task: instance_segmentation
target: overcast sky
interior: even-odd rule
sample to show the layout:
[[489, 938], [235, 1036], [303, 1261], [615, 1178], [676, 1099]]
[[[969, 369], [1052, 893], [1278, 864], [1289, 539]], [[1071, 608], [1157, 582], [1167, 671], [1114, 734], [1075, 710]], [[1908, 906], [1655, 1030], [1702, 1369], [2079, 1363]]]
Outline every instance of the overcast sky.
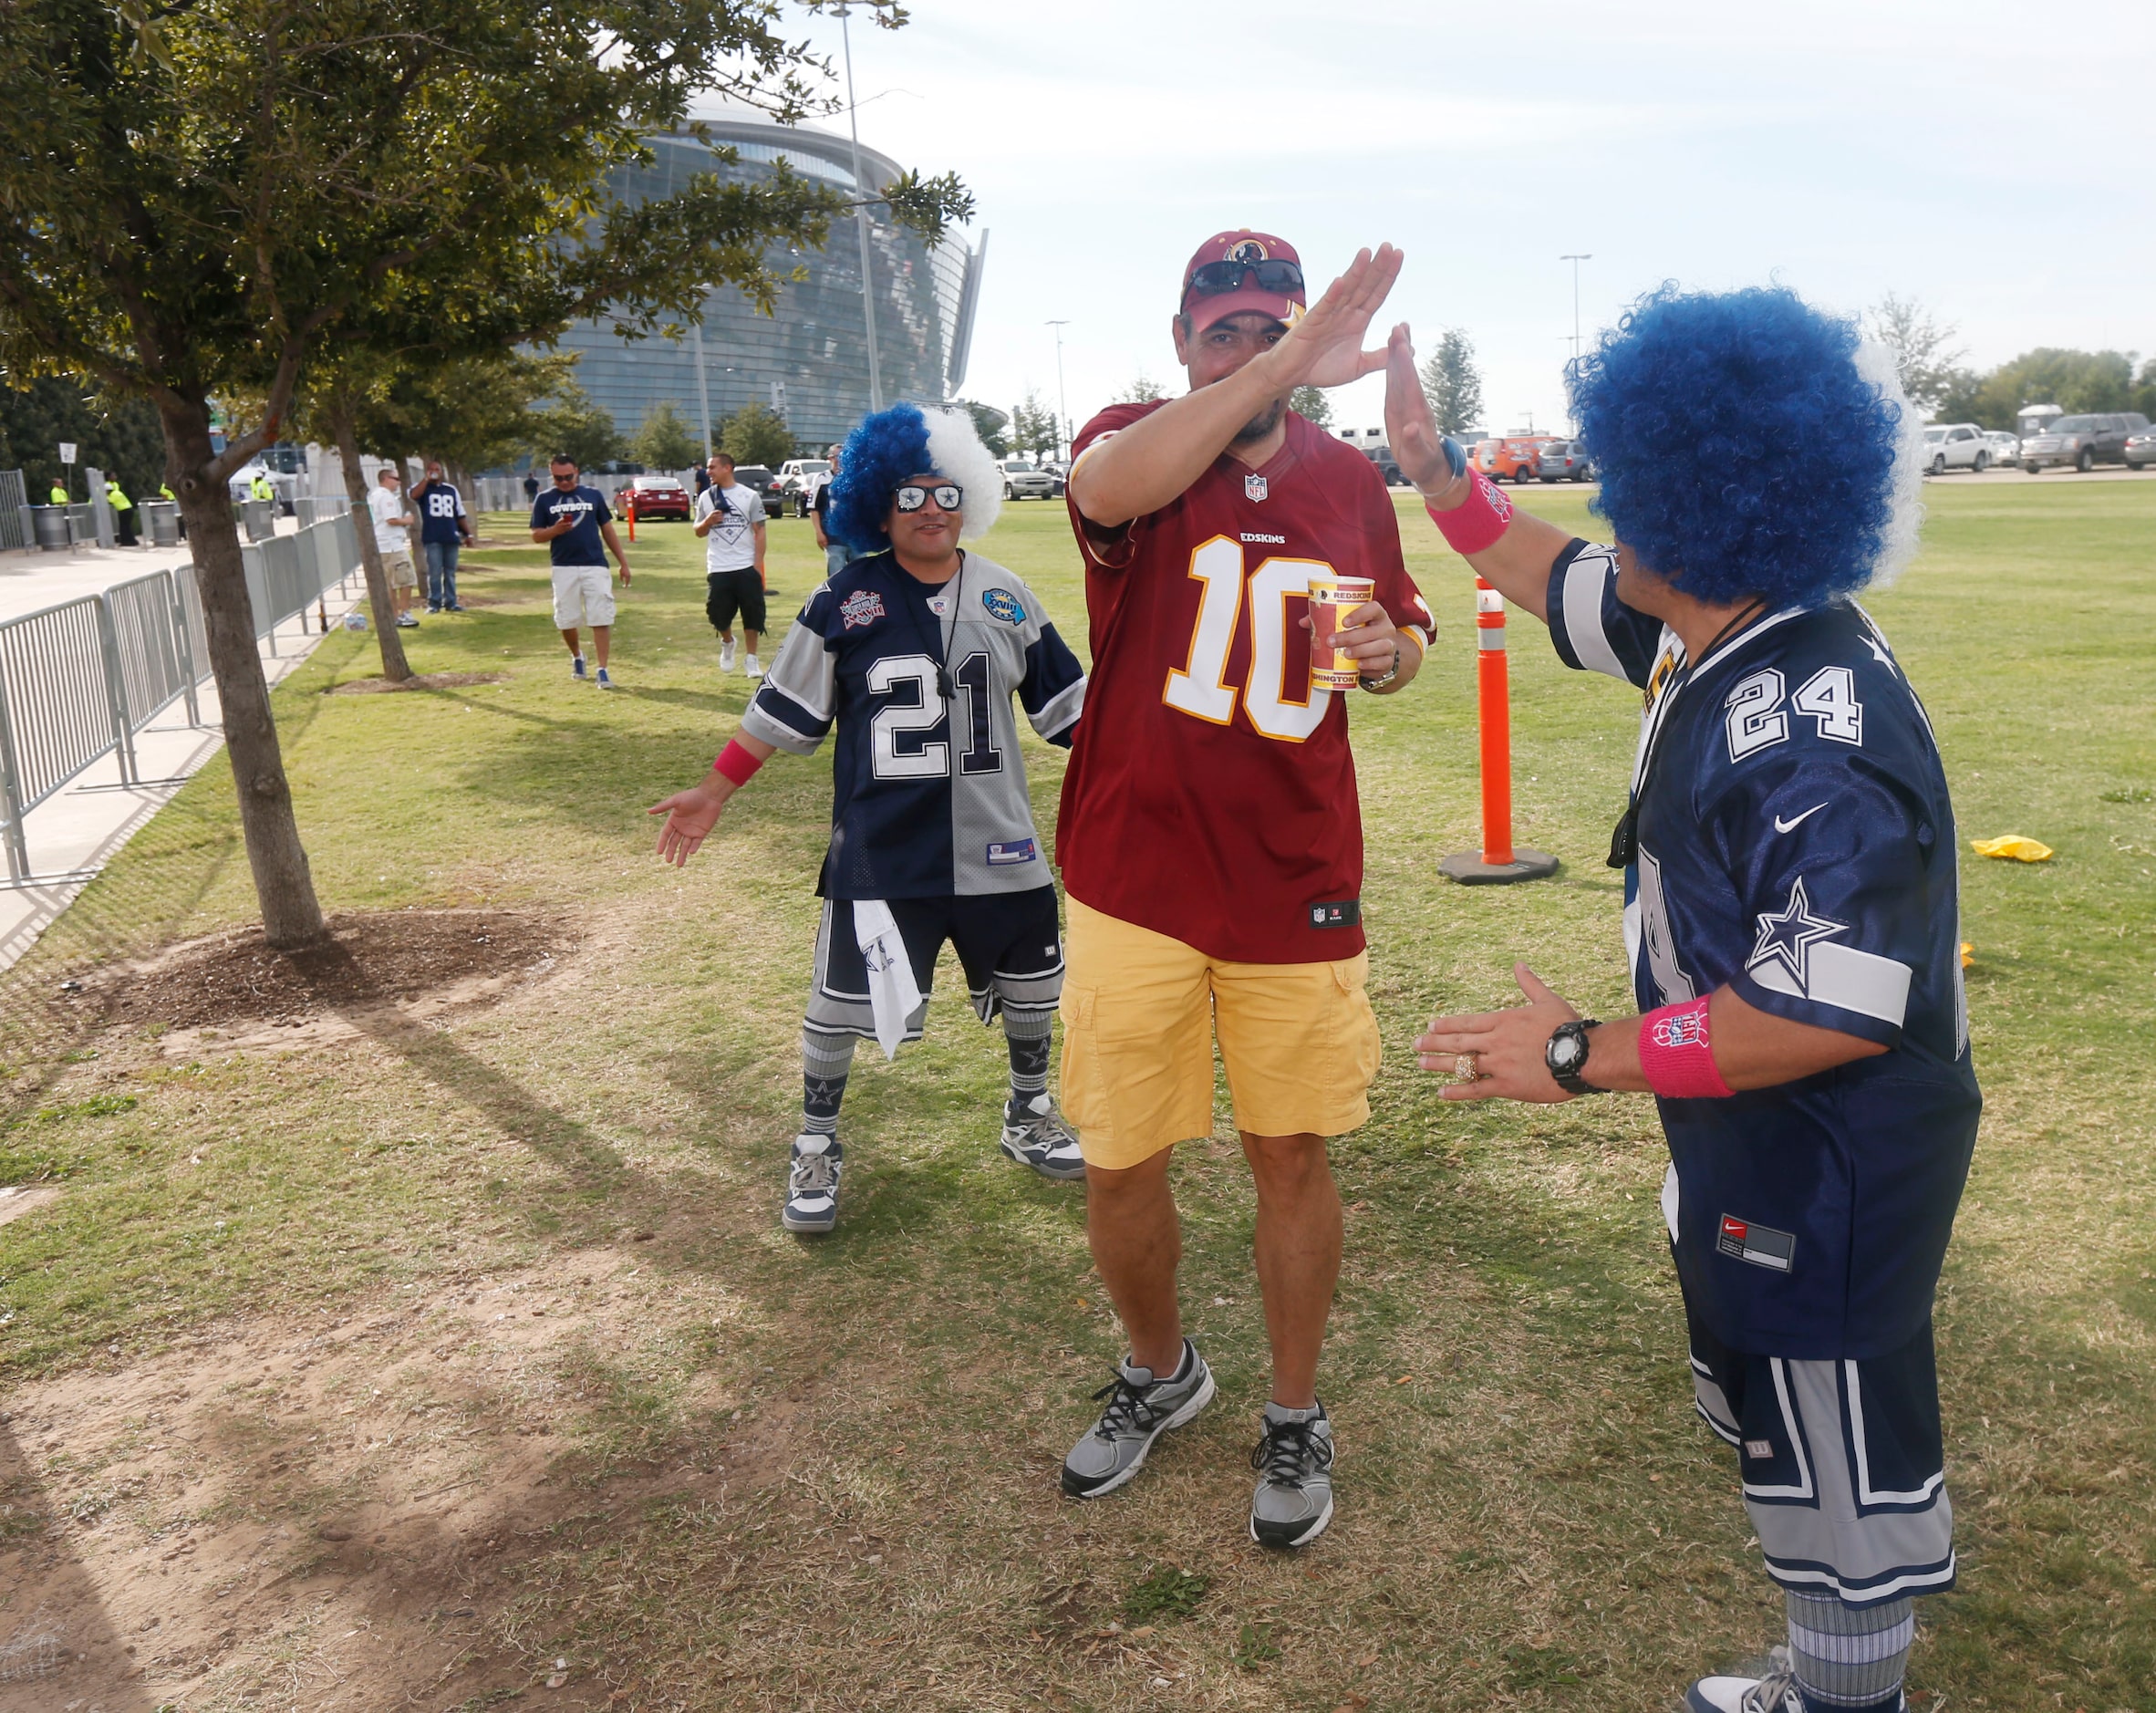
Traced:
[[[1054, 317], [1062, 317], [1069, 412], [1081, 422], [1141, 371], [1180, 390], [1166, 327], [1188, 253], [1211, 232], [1241, 224], [1276, 232], [1298, 246], [1313, 282], [1329, 279], [1360, 245], [1393, 241], [1408, 259], [1385, 316], [1409, 320], [1424, 350], [1446, 324], [1464, 327], [1480, 352], [1490, 427], [1560, 423], [1574, 306], [1569, 252], [1583, 252], [1579, 311], [1588, 336], [1664, 278], [1704, 288], [1780, 280], [1822, 304], [1854, 312], [1890, 291], [1917, 297], [1959, 328], [1971, 362], [1985, 367], [2042, 344], [2156, 351], [2156, 0], [2083, 0], [2073, 5], [1964, 0], [1814, 0], [1801, 6], [1662, 0], [1464, 6], [1384, 0], [1348, 5], [1204, 5], [1171, 0], [909, 0], [914, 21], [897, 33], [856, 27], [853, 41], [863, 140], [923, 171], [957, 171], [977, 196], [990, 250], [965, 394], [1007, 408], [1031, 386], [1055, 404]], [[1338, 424], [1379, 421], [1382, 386], [1373, 379], [1333, 395]], [[838, 26], [816, 19], [807, 33], [835, 51]]]

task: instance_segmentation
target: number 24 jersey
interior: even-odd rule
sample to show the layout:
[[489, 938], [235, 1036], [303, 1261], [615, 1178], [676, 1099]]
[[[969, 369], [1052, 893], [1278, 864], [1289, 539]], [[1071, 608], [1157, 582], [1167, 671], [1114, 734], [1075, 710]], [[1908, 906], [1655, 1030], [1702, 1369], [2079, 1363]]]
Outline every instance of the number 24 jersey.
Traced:
[[[1073, 525], [1085, 560], [1093, 661], [1087, 700], [1062, 794], [1056, 852], [1070, 894], [1102, 912], [1165, 934], [1228, 961], [1281, 963], [1337, 960], [1361, 952], [1362, 827], [1344, 695], [1311, 683], [1307, 587], [1313, 574], [1368, 576], [1393, 622], [1426, 646], [1432, 618], [1404, 566], [1396, 514], [1377, 468], [1358, 452], [1290, 412], [1281, 452], [1255, 470], [1224, 454], [1181, 495], [1161, 510], [1111, 531], [1091, 524], [1072, 506]], [[1074, 443], [1077, 457], [1160, 406], [1114, 405], [1088, 422]]]

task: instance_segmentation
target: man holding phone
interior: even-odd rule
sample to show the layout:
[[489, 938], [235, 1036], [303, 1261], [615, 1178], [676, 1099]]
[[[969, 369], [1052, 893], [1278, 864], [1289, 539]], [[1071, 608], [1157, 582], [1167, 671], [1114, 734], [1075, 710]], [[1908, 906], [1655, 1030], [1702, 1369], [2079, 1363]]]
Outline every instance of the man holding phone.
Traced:
[[596, 684], [603, 691], [615, 689], [607, 665], [615, 605], [601, 543], [616, 555], [621, 586], [629, 587], [632, 576], [604, 494], [581, 483], [577, 462], [563, 453], [550, 459], [551, 489], [536, 497], [530, 522], [533, 541], [549, 545], [553, 580], [555, 621], [572, 656], [572, 678], [581, 681], [587, 678], [579, 629], [587, 625], [592, 632]]

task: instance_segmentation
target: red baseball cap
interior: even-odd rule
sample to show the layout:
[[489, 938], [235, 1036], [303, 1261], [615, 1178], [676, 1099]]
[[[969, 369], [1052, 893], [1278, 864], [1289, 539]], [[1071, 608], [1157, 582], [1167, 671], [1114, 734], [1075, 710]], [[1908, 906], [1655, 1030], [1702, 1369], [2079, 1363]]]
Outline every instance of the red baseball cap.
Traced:
[[[1299, 255], [1290, 244], [1272, 234], [1240, 229], [1214, 234], [1197, 249], [1185, 270], [1180, 306], [1190, 317], [1192, 333], [1201, 332], [1228, 316], [1254, 311], [1290, 326], [1307, 307]], [[1245, 270], [1239, 284], [1225, 291], [1195, 291], [1193, 282], [1201, 270], [1238, 264]], [[1260, 287], [1259, 273], [1276, 274], [1282, 271], [1265, 264], [1287, 264], [1292, 270], [1292, 282], [1272, 291]]]

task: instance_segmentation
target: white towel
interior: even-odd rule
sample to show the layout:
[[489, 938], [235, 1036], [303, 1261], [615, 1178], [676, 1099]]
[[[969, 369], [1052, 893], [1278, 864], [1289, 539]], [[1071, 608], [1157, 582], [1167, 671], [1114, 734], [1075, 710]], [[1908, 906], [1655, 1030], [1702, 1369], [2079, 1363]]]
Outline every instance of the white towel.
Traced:
[[921, 1005], [923, 997], [916, 981], [909, 958], [893, 914], [886, 902], [855, 900], [853, 907], [855, 929], [866, 970], [876, 1035], [888, 1061], [894, 1059], [913, 1012]]

